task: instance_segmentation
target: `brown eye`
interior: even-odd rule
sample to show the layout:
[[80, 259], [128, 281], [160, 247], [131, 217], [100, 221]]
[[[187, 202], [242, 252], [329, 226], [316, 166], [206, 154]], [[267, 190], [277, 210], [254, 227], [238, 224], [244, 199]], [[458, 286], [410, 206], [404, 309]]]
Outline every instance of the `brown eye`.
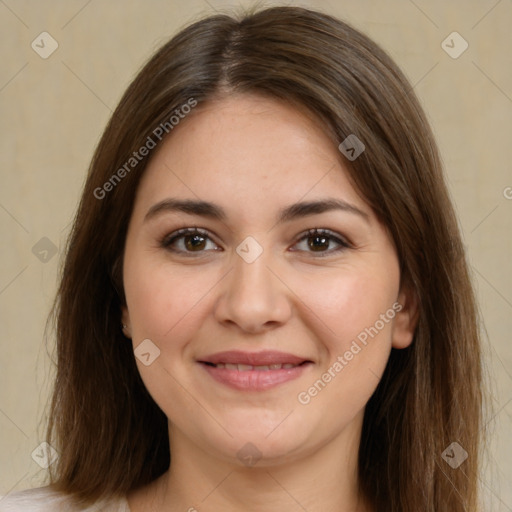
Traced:
[[188, 251], [189, 250], [195, 251], [197, 249], [204, 249], [206, 238], [202, 235], [198, 234], [196, 235], [187, 235], [183, 236], [184, 244]]
[[184, 228], [166, 237], [161, 243], [162, 247], [174, 252], [181, 253], [197, 253], [206, 252], [209, 241], [214, 245], [215, 245], [208, 235], [207, 231], [200, 230], [197, 228]]
[[308, 247], [316, 252], [324, 249], [328, 249], [330, 242], [330, 238], [323, 235], [317, 235], [313, 236], [308, 236]]
[[[351, 247], [349, 243], [339, 236], [329, 230], [316, 228], [310, 230], [303, 236], [299, 239], [298, 243], [306, 242], [307, 249], [298, 249], [302, 251], [317, 253], [317, 255], [321, 257], [330, 255], [341, 251]], [[339, 247], [329, 250], [330, 245], [333, 243]]]

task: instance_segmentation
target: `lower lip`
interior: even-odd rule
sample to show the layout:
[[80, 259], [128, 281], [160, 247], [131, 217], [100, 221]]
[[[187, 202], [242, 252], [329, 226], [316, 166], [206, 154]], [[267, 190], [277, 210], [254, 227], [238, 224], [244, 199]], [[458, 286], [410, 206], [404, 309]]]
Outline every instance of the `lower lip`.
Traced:
[[303, 373], [312, 363], [306, 363], [292, 368], [272, 370], [252, 370], [242, 371], [231, 369], [219, 368], [202, 363], [199, 364], [217, 381], [238, 390], [247, 391], [263, 391], [272, 388], [300, 377]]

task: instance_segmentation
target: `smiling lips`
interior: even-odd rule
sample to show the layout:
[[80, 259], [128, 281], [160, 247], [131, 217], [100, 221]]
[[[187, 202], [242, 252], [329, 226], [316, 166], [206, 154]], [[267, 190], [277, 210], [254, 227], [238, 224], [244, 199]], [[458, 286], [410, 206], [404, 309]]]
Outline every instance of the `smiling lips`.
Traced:
[[208, 356], [198, 361], [214, 380], [239, 390], [252, 391], [262, 391], [299, 377], [312, 362], [306, 359], [290, 354], [274, 351], [265, 351], [256, 353], [237, 351], [227, 351]]

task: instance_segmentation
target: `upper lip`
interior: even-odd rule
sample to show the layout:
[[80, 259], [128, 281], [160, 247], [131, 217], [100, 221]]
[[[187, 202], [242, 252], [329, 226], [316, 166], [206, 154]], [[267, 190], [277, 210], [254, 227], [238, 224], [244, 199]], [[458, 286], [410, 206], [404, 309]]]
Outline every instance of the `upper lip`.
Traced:
[[204, 362], [214, 364], [228, 363], [231, 364], [242, 364], [254, 366], [261, 366], [275, 364], [292, 364], [297, 365], [310, 360], [306, 358], [291, 354], [277, 351], [271, 351], [249, 352], [233, 350], [229, 351], [219, 352], [199, 359], [199, 362]]

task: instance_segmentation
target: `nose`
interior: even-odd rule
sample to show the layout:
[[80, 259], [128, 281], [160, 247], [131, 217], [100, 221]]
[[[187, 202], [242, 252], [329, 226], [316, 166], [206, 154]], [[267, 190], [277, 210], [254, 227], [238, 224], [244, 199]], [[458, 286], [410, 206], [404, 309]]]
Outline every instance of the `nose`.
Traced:
[[277, 265], [273, 264], [267, 250], [263, 252], [255, 261], [249, 262], [245, 260], [234, 251], [233, 256], [233, 266], [231, 270], [221, 282], [221, 287], [215, 307], [215, 316], [218, 322], [228, 325], [236, 325], [240, 329], [249, 333], [263, 332], [283, 324], [291, 317], [292, 307], [290, 299], [292, 293], [286, 285], [284, 280], [275, 269]]

